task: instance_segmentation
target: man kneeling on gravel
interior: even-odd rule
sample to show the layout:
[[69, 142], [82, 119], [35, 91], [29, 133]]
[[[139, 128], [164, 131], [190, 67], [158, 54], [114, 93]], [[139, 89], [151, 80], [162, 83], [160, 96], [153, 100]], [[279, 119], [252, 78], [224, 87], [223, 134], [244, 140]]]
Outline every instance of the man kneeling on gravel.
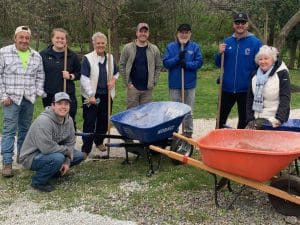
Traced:
[[20, 157], [20, 161], [24, 167], [36, 172], [32, 179], [31, 185], [33, 188], [43, 192], [50, 192], [54, 190], [53, 186], [48, 183], [51, 178], [56, 178], [64, 175], [68, 172], [71, 166], [79, 164], [83, 159], [83, 154], [79, 151], [74, 149], [76, 140], [74, 127], [72, 119], [69, 115], [70, 105], [71, 101], [69, 95], [63, 92], [55, 93], [51, 106], [47, 107], [43, 113], [32, 123], [21, 149]]

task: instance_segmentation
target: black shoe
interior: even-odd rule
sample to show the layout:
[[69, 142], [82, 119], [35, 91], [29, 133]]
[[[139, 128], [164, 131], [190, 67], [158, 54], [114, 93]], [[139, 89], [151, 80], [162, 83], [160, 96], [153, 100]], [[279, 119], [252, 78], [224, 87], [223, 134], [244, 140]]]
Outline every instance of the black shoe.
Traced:
[[36, 184], [32, 184], [31, 182], [31, 185], [33, 188], [42, 192], [51, 192], [55, 189], [52, 185], [48, 184], [42, 185]]

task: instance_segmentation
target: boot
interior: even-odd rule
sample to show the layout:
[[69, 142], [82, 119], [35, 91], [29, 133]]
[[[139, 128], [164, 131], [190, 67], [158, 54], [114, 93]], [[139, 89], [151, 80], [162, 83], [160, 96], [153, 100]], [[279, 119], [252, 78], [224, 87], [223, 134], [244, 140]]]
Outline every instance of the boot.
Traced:
[[2, 169], [2, 176], [5, 177], [11, 177], [13, 176], [12, 169], [12, 164], [3, 164]]

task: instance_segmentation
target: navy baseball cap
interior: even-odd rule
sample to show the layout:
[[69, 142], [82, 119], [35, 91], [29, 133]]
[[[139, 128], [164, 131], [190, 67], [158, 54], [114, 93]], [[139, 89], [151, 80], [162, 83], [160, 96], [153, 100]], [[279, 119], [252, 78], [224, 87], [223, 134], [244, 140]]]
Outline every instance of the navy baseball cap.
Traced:
[[234, 22], [239, 21], [248, 21], [248, 17], [246, 13], [241, 12], [239, 13], [234, 16]]

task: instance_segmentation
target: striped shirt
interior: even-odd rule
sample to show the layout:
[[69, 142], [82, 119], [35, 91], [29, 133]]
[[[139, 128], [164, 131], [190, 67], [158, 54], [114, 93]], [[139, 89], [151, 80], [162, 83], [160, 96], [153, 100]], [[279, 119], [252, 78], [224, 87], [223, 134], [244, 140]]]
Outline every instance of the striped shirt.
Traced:
[[0, 50], [0, 98], [2, 101], [8, 97], [10, 97], [15, 104], [20, 105], [23, 97], [33, 103], [35, 102], [36, 96], [44, 96], [44, 82], [45, 76], [41, 57], [39, 53], [30, 48], [30, 53], [26, 70], [24, 70], [16, 48], [14, 44], [3, 47]]

